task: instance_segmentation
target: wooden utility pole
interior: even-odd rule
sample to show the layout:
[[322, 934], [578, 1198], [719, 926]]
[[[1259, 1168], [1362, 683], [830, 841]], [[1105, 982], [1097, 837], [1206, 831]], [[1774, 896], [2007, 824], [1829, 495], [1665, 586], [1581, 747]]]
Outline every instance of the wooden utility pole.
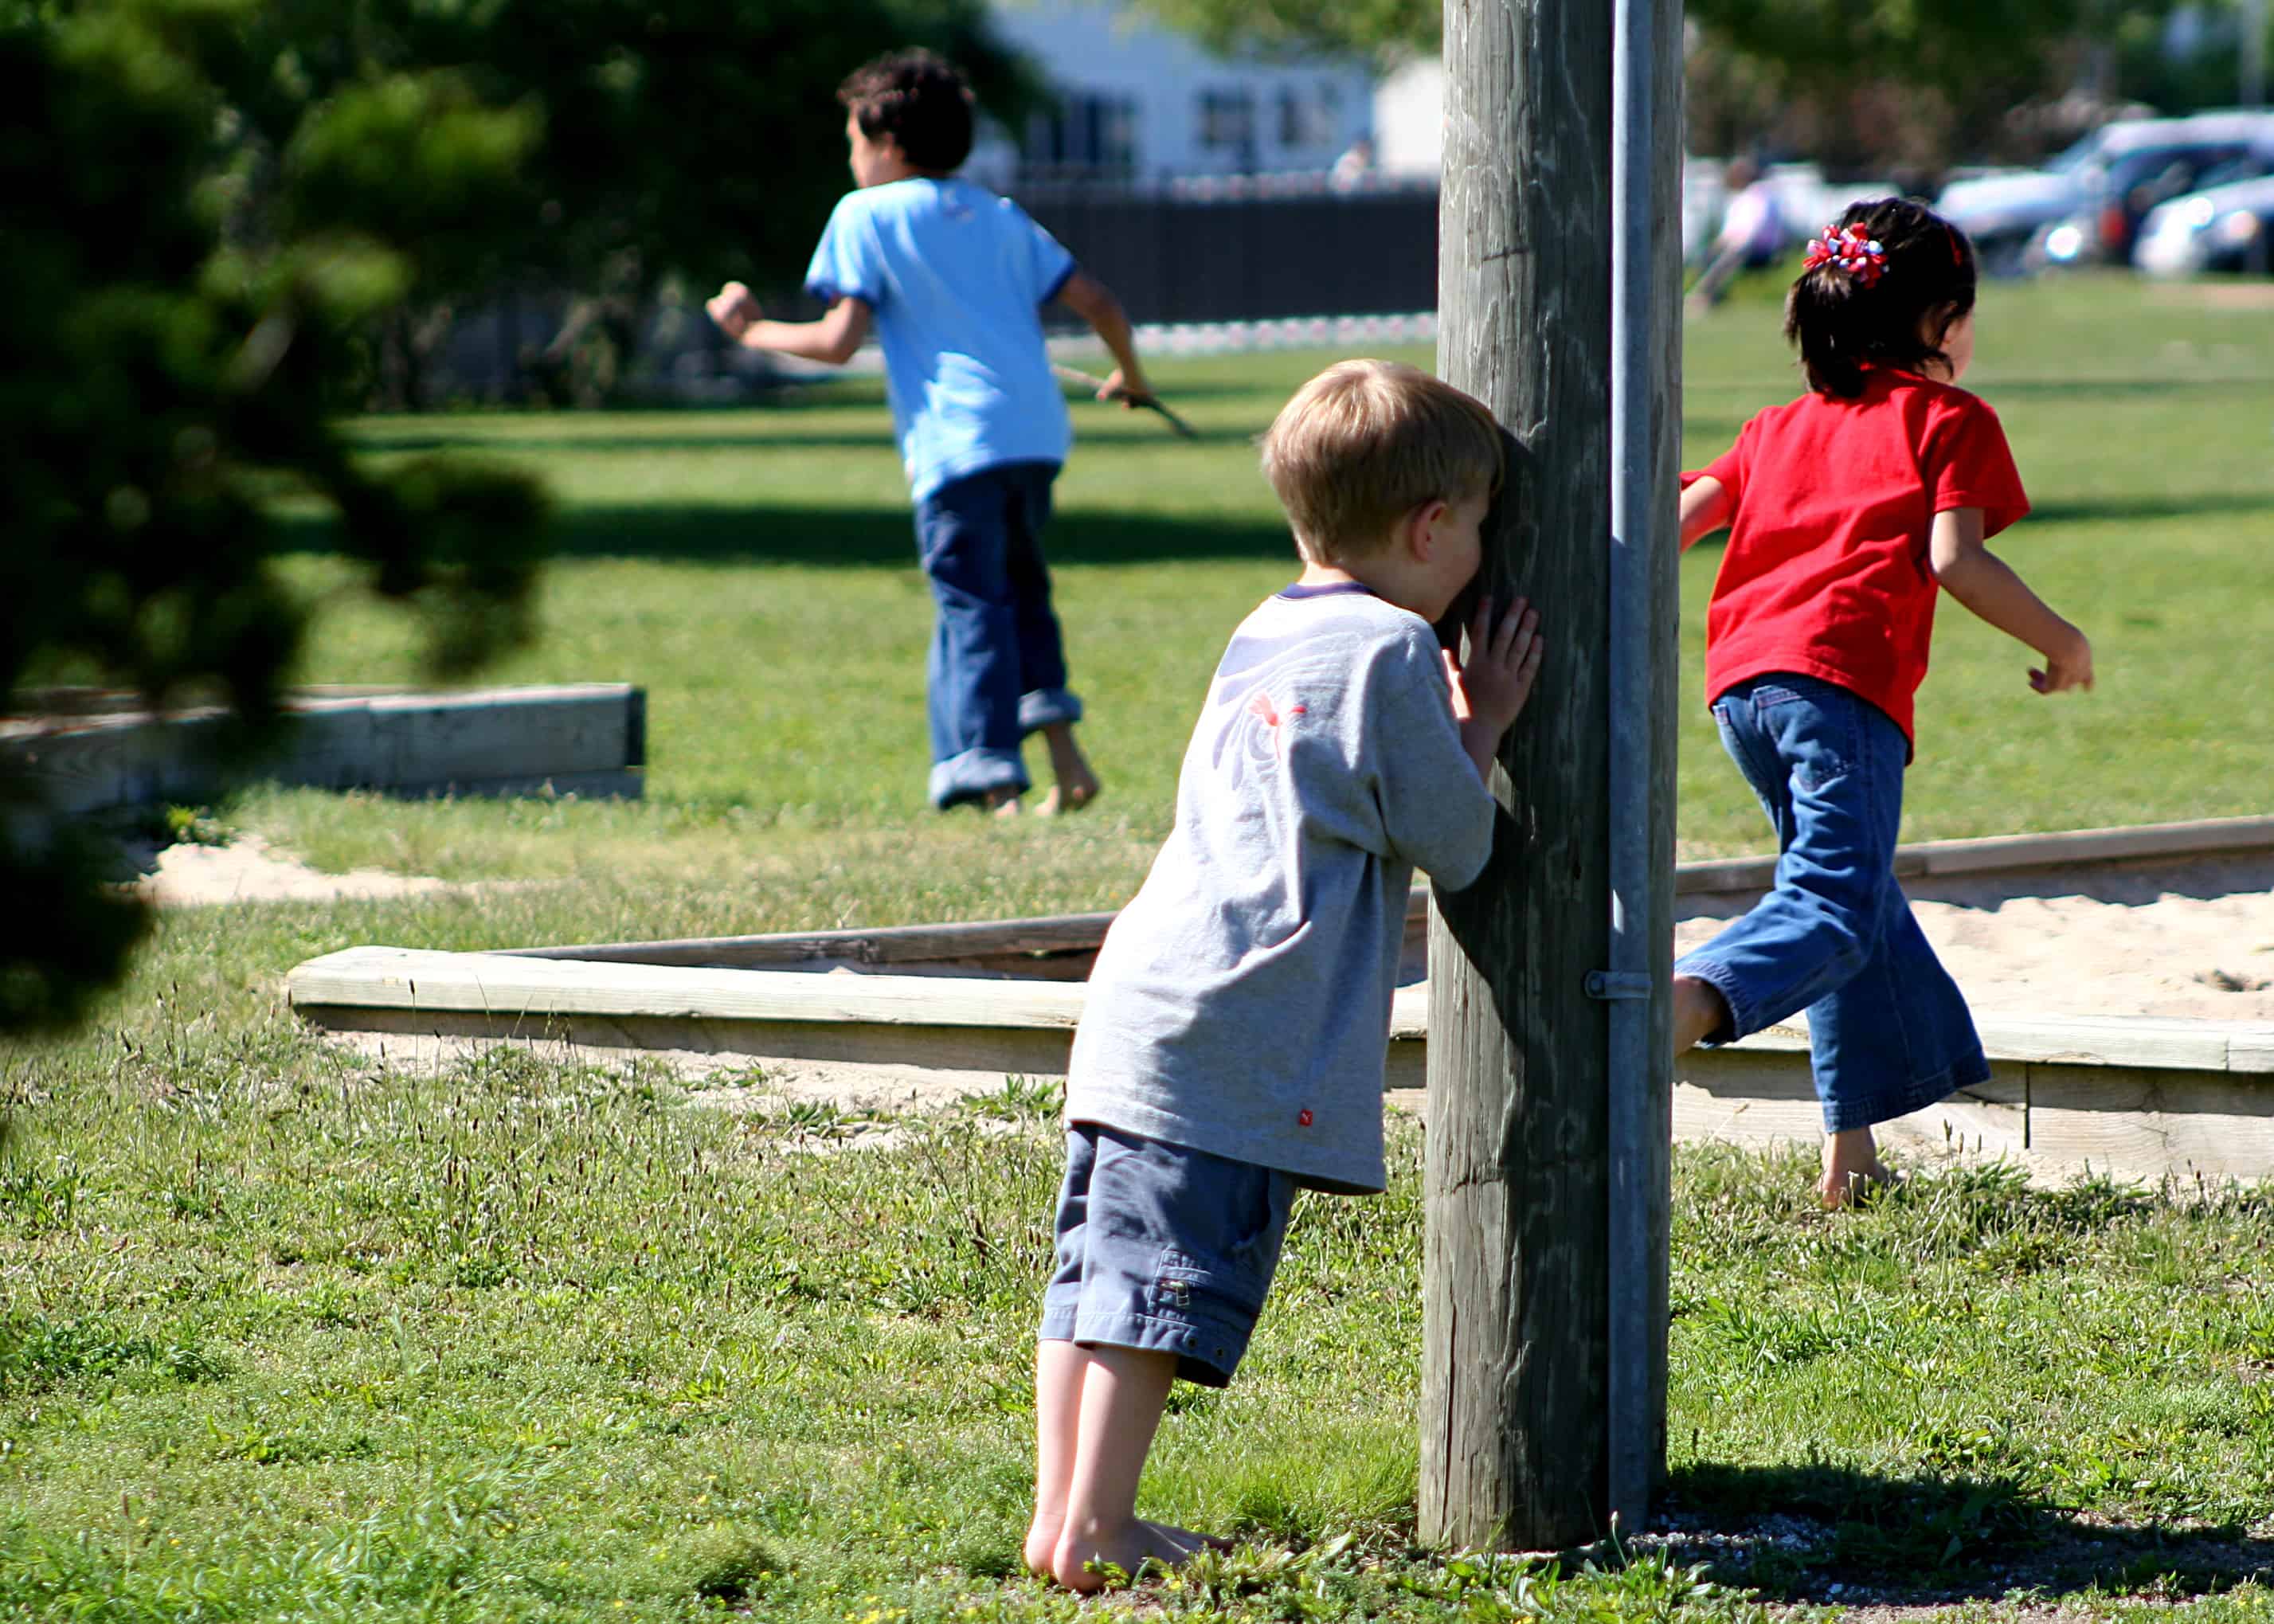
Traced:
[[[1678, 431], [1680, 0], [1575, 5], [1547, 0], [1446, 0], [1439, 372], [1488, 404], [1513, 436], [1510, 483], [1487, 531], [1484, 587], [1499, 601], [1519, 592], [1539, 607], [1549, 650], [1537, 694], [1502, 752], [1504, 820], [1487, 876], [1465, 892], [1437, 895], [1432, 928], [1419, 1532], [1428, 1544], [1530, 1548], [1566, 1546], [1638, 1522], [1664, 1461], [1667, 1157], [1671, 1081], [1666, 992], [1671, 936], [1675, 455]], [[1648, 278], [1623, 306], [1623, 330], [1652, 357], [1638, 390], [1630, 365], [1621, 433], [1613, 434], [1614, 9], [1623, 15], [1623, 108], [1646, 139], [1619, 149], [1656, 229], [1623, 271]], [[1613, 492], [1623, 472], [1627, 530], [1613, 535]], [[1615, 837], [1623, 834], [1624, 893], [1614, 895]], [[1623, 547], [1626, 590], [1615, 618], [1612, 585]], [[1630, 788], [1623, 810], [1611, 799], [1616, 775]]]

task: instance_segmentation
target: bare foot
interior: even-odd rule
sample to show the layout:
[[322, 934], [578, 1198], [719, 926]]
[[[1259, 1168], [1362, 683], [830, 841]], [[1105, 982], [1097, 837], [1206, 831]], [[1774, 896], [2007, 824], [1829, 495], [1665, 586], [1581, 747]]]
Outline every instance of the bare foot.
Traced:
[[1867, 1128], [1828, 1134], [1824, 1151], [1824, 1171], [1818, 1192], [1825, 1209], [1836, 1211], [1859, 1204], [1898, 1183], [1896, 1177], [1879, 1159], [1871, 1131]]
[[1103, 790], [1098, 778], [1079, 747], [1071, 723], [1053, 723], [1042, 729], [1056, 784], [1037, 809], [1040, 816], [1052, 816], [1080, 810], [1096, 799]]
[[1092, 1593], [1104, 1589], [1108, 1581], [1107, 1568], [1118, 1568], [1133, 1583], [1145, 1577], [1149, 1565], [1169, 1569], [1182, 1564], [1205, 1547], [1230, 1548], [1188, 1530], [1134, 1519], [1117, 1533], [1100, 1531], [1087, 1538], [1077, 1538], [1072, 1530], [1063, 1533], [1050, 1562], [1050, 1573], [1062, 1586], [1079, 1593]]
[[1059, 1519], [1044, 1520], [1039, 1514], [1031, 1524], [1023, 1545], [1022, 1558], [1025, 1566], [1031, 1574], [1045, 1579], [1054, 1578], [1052, 1558], [1059, 1539], [1062, 1523]]
[[1047, 792], [1036, 808], [1036, 816], [1051, 816], [1082, 809], [1096, 799], [1102, 792], [1102, 786], [1093, 773], [1071, 786], [1062, 780]]
[[1696, 976], [1676, 975], [1672, 979], [1674, 1052], [1678, 1056], [1727, 1025], [1729, 1018], [1727, 1005], [1720, 992], [1710, 983]]
[[983, 813], [998, 818], [1020, 816], [1022, 810], [1020, 793], [1018, 790], [1005, 786], [985, 792], [976, 802]]

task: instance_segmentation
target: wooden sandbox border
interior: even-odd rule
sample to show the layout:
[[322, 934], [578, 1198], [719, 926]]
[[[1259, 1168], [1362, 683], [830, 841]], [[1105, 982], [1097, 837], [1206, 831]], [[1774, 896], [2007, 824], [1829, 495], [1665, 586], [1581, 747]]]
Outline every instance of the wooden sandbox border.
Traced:
[[[912, 1067], [990, 1074], [1062, 1075], [1086, 990], [1080, 981], [1111, 914], [458, 953], [360, 946], [306, 962], [287, 978], [293, 1010], [319, 1030], [407, 1040], [555, 1041], [597, 1055], [665, 1050], [768, 1063]], [[2256, 1179], [2274, 1175], [2274, 1023], [2117, 1018], [1979, 1016], [1993, 1079], [1887, 1127], [1895, 1145], [2009, 1159], [2049, 1179], [2094, 1170], [2135, 1179]], [[1676, 1069], [1675, 1136], [1761, 1146], [1814, 1143], [1821, 1132], [1803, 1028], [1794, 1025], [1684, 1057]], [[2218, 857], [2274, 851], [2274, 817], [1916, 845], [1898, 853], [1901, 874], [1973, 876], [2070, 866]], [[1421, 1088], [1426, 1076], [1427, 986], [1404, 988], [1394, 1002], [1388, 1085]], [[1735, 892], [1762, 888], [1773, 863], [1684, 864], [1683, 892]], [[1427, 893], [1417, 891], [1409, 926], [1426, 921]]]
[[199, 801], [237, 784], [260, 781], [330, 789], [370, 789], [405, 797], [519, 795], [546, 792], [635, 799], [643, 793], [646, 740], [645, 690], [626, 682], [493, 687], [442, 692], [358, 687], [309, 688], [286, 696], [286, 725], [275, 748], [245, 764], [227, 768], [212, 760], [212, 748], [229, 719], [217, 707], [154, 715], [130, 698], [99, 691], [61, 690], [28, 697], [44, 714], [0, 719], [0, 769], [23, 772], [39, 784], [50, 813], [71, 817], [129, 806]]

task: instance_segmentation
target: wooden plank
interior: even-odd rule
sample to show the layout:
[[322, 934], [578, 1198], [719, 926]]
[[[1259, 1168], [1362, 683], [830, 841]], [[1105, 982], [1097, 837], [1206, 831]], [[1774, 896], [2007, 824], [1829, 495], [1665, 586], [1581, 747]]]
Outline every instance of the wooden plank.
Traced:
[[2138, 1068], [2034, 1064], [2029, 1067], [2030, 1163], [2051, 1172], [2072, 1177], [2090, 1170], [2130, 1178], [2261, 1179], [2274, 1174], [2274, 1087], [2224, 1076]]
[[1986, 1052], [1994, 1062], [2062, 1063], [2079, 1065], [2226, 1071], [2234, 1029], [2248, 1023], [2140, 1018], [2059, 1016], [2036, 1017], [1983, 1014], [1976, 1018]]
[[[480, 690], [473, 694], [383, 695], [358, 701], [343, 701], [306, 713], [298, 726], [303, 735], [345, 724], [343, 739], [368, 738], [369, 754], [361, 759], [335, 757], [326, 764], [333, 783], [375, 787], [546, 777], [621, 769], [639, 763], [634, 745], [633, 690], [621, 685], [585, 685], [574, 688]], [[296, 748], [291, 770], [296, 771], [304, 743]], [[360, 726], [353, 718], [358, 707], [365, 713]]]
[[[1095, 951], [1115, 915], [1111, 912], [953, 924], [533, 947], [498, 950], [528, 957], [712, 966], [785, 964], [822, 959], [865, 964], [953, 961], [982, 954]], [[2121, 829], [1924, 843], [1897, 848], [1899, 876], [1978, 874], [2083, 863], [2274, 850], [2274, 816], [2202, 820]], [[1774, 857], [1689, 861], [1676, 865], [1676, 894], [1724, 894], [1767, 890], [1773, 883]], [[1408, 894], [1404, 974], [1411, 979], [1425, 974], [1429, 889], [1419, 883]]]
[[883, 1026], [909, 1025], [1073, 1029], [1085, 996], [1078, 985], [885, 975], [813, 974], [788, 971], [709, 970], [638, 965], [595, 965], [493, 955], [363, 947], [328, 955], [297, 966], [287, 977], [287, 994], [294, 1006], [488, 1012], [507, 1016], [589, 1015], [734, 1021], [809, 1021]]
[[[1894, 864], [1898, 876], [1974, 875], [2155, 859], [2236, 854], [2274, 850], [2274, 816], [2249, 816], [2188, 821], [2146, 825], [1915, 843], [1897, 847]], [[1675, 890], [1681, 894], [1739, 892], [1768, 890], [1773, 883], [1775, 857], [1752, 857], [1678, 864]]]
[[627, 684], [579, 684], [426, 694], [345, 692], [298, 695], [288, 701], [288, 725], [267, 752], [252, 763], [222, 766], [210, 758], [227, 718], [211, 707], [159, 717], [142, 711], [93, 711], [66, 721], [11, 722], [0, 727], [0, 763], [19, 765], [39, 779], [55, 811], [68, 816], [153, 801], [204, 799], [237, 782], [260, 780], [328, 788], [365, 787], [418, 795], [528, 793], [547, 786], [562, 793], [638, 795], [644, 750], [644, 691]]
[[503, 950], [508, 956], [657, 965], [758, 966], [828, 960], [865, 965], [1095, 952], [1115, 915], [1110, 912], [1001, 921], [907, 926]]
[[1063, 1076], [1073, 1041], [1070, 1029], [912, 1025], [854, 1026], [831, 1021], [765, 1021], [576, 1012], [526, 1013], [504, 1011], [377, 1009], [312, 1004], [295, 1006], [296, 1013], [315, 1029], [384, 1038], [507, 1041], [559, 1045], [608, 1055], [676, 1051], [751, 1061], [805, 1061], [870, 1065], [904, 1064], [932, 1069], [1043, 1077]]
[[2230, 818], [1918, 844], [1908, 848], [1924, 860], [1926, 873], [1941, 876], [2161, 858], [2225, 854], [2274, 850], [2274, 816]]
[[[1756, 1149], [1817, 1146], [1822, 1139], [1822, 1112], [1805, 1057], [1788, 1051], [1746, 1051], [1734, 1048], [1717, 1051], [1697, 1050], [1678, 1061], [1674, 1116], [1675, 1139], [1735, 1143]], [[1957, 1154], [1977, 1158], [2028, 1160], [2029, 1121], [2022, 1067], [1921, 1110], [1879, 1125], [1882, 1145], [1926, 1156]]]

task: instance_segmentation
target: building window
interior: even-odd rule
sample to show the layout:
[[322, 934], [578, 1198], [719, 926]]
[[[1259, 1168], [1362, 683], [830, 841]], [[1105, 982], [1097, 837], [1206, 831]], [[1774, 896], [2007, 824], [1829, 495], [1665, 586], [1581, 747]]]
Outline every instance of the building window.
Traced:
[[1254, 94], [1250, 89], [1243, 87], [1204, 90], [1197, 97], [1199, 145], [1205, 150], [1234, 154], [1246, 160], [1253, 158], [1256, 142]]
[[1073, 178], [1126, 178], [1134, 171], [1137, 160], [1138, 103], [1131, 97], [1079, 93], [1063, 97], [1054, 107], [1030, 115], [1021, 146], [1021, 168], [1030, 176], [1054, 176]]
[[1329, 148], [1338, 144], [1341, 128], [1342, 87], [1329, 81], [1309, 86], [1288, 86], [1278, 92], [1278, 139], [1282, 148], [1302, 151]]

